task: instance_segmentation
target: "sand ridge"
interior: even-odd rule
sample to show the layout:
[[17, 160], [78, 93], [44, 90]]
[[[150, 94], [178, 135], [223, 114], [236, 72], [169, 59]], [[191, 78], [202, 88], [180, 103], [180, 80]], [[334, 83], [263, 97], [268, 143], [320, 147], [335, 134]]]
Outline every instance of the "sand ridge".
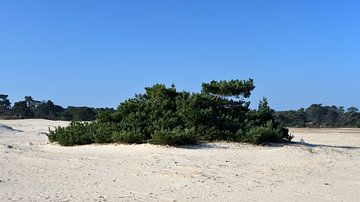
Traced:
[[247, 144], [221, 142], [205, 144], [200, 146], [170, 147], [145, 144], [139, 145], [92, 145], [65, 147], [49, 143], [44, 132], [56, 126], [66, 126], [70, 122], [39, 120], [0, 120], [0, 124], [24, 131], [18, 132], [0, 131], [0, 201], [175, 201], [360, 201], [360, 129], [291, 129], [297, 143], [289, 145], [256, 146]]

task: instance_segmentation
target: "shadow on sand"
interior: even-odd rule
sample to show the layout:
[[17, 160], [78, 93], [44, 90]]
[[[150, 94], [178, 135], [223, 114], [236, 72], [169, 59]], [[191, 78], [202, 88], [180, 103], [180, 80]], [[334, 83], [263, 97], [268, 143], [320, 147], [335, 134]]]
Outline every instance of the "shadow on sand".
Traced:
[[328, 148], [345, 149], [356, 150], [360, 150], [360, 147], [358, 146], [337, 146], [333, 145], [319, 144], [315, 144], [303, 142], [298, 142], [294, 141], [296, 142], [291, 142], [290, 145], [299, 145], [312, 148], [318, 148], [316, 147], [324, 148]]
[[13, 129], [12, 127], [0, 124], [0, 132], [24, 132], [21, 130]]
[[[257, 146], [274, 147], [294, 146], [302, 146], [312, 148], [326, 148], [343, 149], [356, 150], [360, 150], [360, 146], [339, 146], [323, 144], [315, 144], [297, 141], [292, 141], [294, 142], [286, 143], [264, 143]], [[228, 149], [230, 146], [215, 144], [217, 143], [201, 143], [203, 144], [193, 145], [176, 146], [176, 148], [187, 149], [195, 149], [193, 150], [200, 149]]]
[[345, 146], [338, 145], [334, 146], [336, 145], [318, 144], [308, 143], [301, 141], [293, 141], [289, 143], [267, 143], [262, 145], [264, 146], [275, 147], [292, 146], [302, 146], [312, 148], [326, 148], [343, 149], [356, 150], [360, 150], [360, 146], [349, 146], [343, 145]]
[[215, 143], [202, 143], [200, 144], [194, 145], [190, 145], [176, 146], [176, 148], [187, 149], [195, 149], [193, 150], [200, 149], [216, 149], [214, 148], [221, 149], [226, 149], [230, 147], [223, 145], [219, 145]]

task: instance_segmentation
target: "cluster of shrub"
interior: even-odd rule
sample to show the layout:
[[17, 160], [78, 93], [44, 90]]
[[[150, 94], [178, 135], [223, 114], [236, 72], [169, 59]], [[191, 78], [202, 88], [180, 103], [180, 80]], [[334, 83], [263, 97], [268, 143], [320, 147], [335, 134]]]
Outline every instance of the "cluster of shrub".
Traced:
[[320, 104], [314, 104], [305, 109], [302, 108], [298, 110], [283, 111], [275, 112], [275, 117], [278, 122], [287, 127], [360, 127], [360, 113], [357, 107], [350, 107], [345, 111], [344, 107], [330, 106], [323, 106]]
[[148, 143], [166, 145], [181, 145], [220, 140], [239, 142], [246, 142], [258, 144], [265, 142], [280, 142], [289, 141], [293, 138], [286, 129], [276, 122], [272, 111], [265, 98], [260, 102], [257, 110], [250, 110], [249, 103], [244, 100], [250, 97], [251, 91], [255, 88], [252, 79], [247, 80], [215, 81], [202, 84], [202, 91], [198, 93], [178, 92], [173, 84], [169, 89], [161, 83], [145, 89], [145, 94], [140, 94], [120, 104], [117, 110], [104, 110], [99, 113], [96, 121], [90, 123], [74, 122], [67, 127], [59, 127], [49, 133], [49, 140], [66, 146], [96, 143]]
[[63, 106], [56, 105], [51, 101], [39, 101], [35, 100], [30, 96], [25, 96], [24, 100], [17, 102], [16, 101], [12, 107], [10, 100], [8, 99], [8, 95], [0, 94], [0, 118], [5, 119], [16, 119], [39, 118], [53, 120], [83, 121], [91, 121], [96, 119], [97, 112], [105, 109], [98, 109], [87, 107], [74, 107], [70, 106], [66, 108], [61, 107]]

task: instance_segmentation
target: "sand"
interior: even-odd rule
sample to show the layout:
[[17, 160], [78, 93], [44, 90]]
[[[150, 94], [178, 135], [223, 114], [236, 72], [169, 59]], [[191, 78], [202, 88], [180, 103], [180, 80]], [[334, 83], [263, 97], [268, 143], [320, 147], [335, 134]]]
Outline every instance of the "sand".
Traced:
[[12, 130], [7, 127], [1, 127], [0, 134], [0, 201], [360, 201], [360, 129], [291, 129], [297, 144], [287, 145], [256, 146], [247, 144], [229, 143], [221, 142], [181, 148], [159, 146], [146, 144], [140, 145], [93, 145], [65, 147], [49, 143], [44, 132], [48, 132], [48, 128], [60, 125], [65, 127], [69, 122], [38, 120], [0, 120], [0, 124], [11, 127], [19, 131]]

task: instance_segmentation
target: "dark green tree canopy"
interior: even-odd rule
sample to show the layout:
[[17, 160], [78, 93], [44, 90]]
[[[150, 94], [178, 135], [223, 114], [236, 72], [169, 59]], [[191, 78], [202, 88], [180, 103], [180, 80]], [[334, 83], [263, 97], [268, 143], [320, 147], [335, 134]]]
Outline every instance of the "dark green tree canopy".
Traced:
[[[64, 108], [58, 105], [54, 104], [51, 100], [45, 101], [40, 101], [36, 100], [31, 96], [25, 96], [24, 100], [16, 102], [12, 107], [7, 95], [1, 94], [0, 97], [0, 118], [11, 119], [37, 118], [39, 118], [54, 120], [83, 121], [92, 121], [96, 119], [96, 115], [98, 110], [100, 111], [104, 109], [97, 109], [89, 107], [70, 107]], [[113, 109], [109, 110], [113, 112]]]
[[359, 109], [356, 107], [350, 107], [346, 110], [349, 112], [359, 112]]
[[0, 94], [0, 115], [2, 114], [6, 114], [10, 111], [11, 107], [11, 104], [9, 98], [8, 100], [8, 95], [2, 94]]
[[288, 111], [283, 111], [275, 112], [275, 117], [278, 122], [285, 126], [290, 127], [360, 127], [360, 113], [356, 107], [349, 107], [345, 113], [344, 107], [330, 106], [324, 106], [321, 104], [313, 104], [306, 109], [306, 110], [302, 108], [296, 111], [292, 110]]
[[251, 93], [251, 92], [255, 87], [252, 79], [248, 79], [250, 80], [240, 80], [220, 81], [214, 81], [214, 80], [209, 83], [203, 83], [202, 86], [202, 92], [218, 97], [234, 97], [238, 98], [242, 97], [246, 98], [250, 97]]

